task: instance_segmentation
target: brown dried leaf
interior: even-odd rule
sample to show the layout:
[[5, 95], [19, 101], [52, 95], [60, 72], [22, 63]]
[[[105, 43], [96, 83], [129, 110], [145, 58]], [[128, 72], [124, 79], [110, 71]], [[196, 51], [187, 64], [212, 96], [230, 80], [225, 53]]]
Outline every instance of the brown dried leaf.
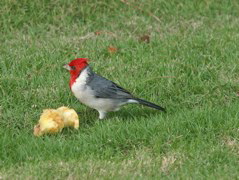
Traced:
[[97, 35], [97, 36], [102, 34], [102, 31], [97, 31], [96, 30], [95, 35]]
[[148, 35], [144, 35], [139, 38], [139, 42], [151, 43], [150, 42], [150, 36]]
[[112, 54], [117, 52], [118, 50], [119, 49], [113, 46], [109, 46], [108, 48], [108, 52]]

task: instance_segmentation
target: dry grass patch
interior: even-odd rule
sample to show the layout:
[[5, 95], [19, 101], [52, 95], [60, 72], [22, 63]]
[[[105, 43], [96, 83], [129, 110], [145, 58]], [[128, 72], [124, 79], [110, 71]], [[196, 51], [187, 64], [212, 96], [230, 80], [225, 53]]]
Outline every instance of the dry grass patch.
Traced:
[[238, 140], [231, 137], [225, 137], [223, 140], [223, 145], [231, 150], [238, 155], [239, 155], [239, 144]]

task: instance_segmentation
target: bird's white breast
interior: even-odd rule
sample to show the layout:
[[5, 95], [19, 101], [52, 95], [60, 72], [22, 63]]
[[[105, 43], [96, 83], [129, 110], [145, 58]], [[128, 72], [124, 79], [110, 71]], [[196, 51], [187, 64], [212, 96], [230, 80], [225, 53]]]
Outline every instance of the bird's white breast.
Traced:
[[89, 76], [87, 72], [87, 69], [84, 69], [74, 83], [71, 88], [73, 93], [76, 97], [78, 99], [82, 102], [84, 103], [85, 102], [89, 101], [93, 96], [94, 95], [91, 89], [86, 85], [87, 79]]
[[87, 85], [87, 80], [89, 76], [87, 69], [88, 68], [84, 69], [76, 80], [74, 84], [72, 85], [71, 89], [76, 98], [84, 104], [87, 105], [92, 108], [103, 111], [111, 111], [115, 109], [116, 108], [111, 99], [97, 98], [95, 97], [94, 92], [91, 88], [91, 87]]

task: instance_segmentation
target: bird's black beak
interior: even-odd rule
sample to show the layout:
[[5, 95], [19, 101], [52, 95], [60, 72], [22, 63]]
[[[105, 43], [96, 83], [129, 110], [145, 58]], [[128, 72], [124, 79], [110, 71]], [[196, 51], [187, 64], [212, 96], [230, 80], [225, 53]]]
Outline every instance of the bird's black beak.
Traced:
[[62, 67], [70, 71], [71, 69], [72, 71], [71, 67], [67, 64], [66, 64]]

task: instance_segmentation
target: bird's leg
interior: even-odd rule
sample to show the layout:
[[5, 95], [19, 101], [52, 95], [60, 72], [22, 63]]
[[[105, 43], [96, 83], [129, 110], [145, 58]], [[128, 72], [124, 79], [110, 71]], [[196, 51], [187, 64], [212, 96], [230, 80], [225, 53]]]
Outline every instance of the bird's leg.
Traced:
[[104, 119], [106, 115], [106, 112], [102, 111], [98, 111], [99, 113], [99, 119]]

